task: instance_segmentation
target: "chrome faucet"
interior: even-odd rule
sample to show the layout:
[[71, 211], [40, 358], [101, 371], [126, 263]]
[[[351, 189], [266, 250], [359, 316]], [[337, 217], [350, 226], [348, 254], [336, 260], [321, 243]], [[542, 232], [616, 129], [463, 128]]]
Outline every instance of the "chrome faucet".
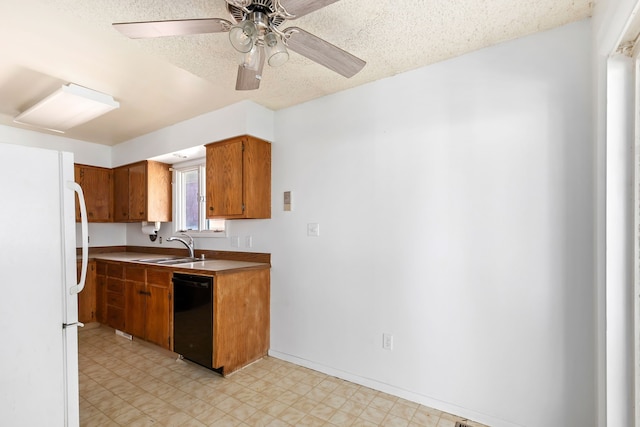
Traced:
[[182, 238], [173, 236], [166, 239], [166, 241], [176, 241], [180, 242], [186, 246], [189, 252], [190, 259], [191, 258], [195, 258], [194, 249], [194, 241], [192, 237], [188, 234], [186, 233], [180, 233], [183, 235], [189, 238], [189, 242]]

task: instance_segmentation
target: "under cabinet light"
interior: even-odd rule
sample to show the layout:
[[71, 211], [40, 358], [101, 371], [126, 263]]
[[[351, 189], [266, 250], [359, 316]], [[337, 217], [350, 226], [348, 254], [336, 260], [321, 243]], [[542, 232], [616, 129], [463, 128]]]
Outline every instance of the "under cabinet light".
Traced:
[[119, 102], [115, 101], [112, 96], [70, 83], [62, 87], [17, 116], [13, 122], [28, 125], [62, 133], [69, 129], [89, 121], [114, 109], [119, 108]]

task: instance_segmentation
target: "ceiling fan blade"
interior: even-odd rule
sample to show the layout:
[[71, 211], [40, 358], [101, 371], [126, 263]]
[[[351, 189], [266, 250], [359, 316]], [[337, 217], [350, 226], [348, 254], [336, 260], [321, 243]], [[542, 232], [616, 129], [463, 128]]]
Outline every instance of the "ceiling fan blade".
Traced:
[[236, 90], [255, 90], [259, 88], [262, 76], [262, 72], [264, 67], [265, 57], [264, 52], [261, 51], [260, 56], [260, 60], [258, 70], [252, 70], [241, 65], [238, 68], [237, 80], [236, 85]]
[[289, 14], [295, 16], [291, 19], [295, 19], [315, 11], [338, 1], [339, 0], [280, 0], [280, 4], [285, 10]]
[[253, 0], [226, 0], [227, 3], [233, 6], [240, 8], [242, 8], [250, 6], [252, 4]]
[[153, 38], [158, 37], [188, 35], [208, 33], [228, 32], [233, 24], [225, 19], [217, 18], [209, 18], [205, 19], [193, 19], [175, 20], [157, 21], [139, 22], [113, 23], [113, 27], [129, 38]]
[[348, 78], [352, 77], [356, 74], [365, 66], [366, 62], [328, 42], [320, 38], [297, 27], [289, 27], [284, 32], [289, 36], [285, 38], [286, 46], [291, 50], [296, 52], [319, 64], [324, 66]]

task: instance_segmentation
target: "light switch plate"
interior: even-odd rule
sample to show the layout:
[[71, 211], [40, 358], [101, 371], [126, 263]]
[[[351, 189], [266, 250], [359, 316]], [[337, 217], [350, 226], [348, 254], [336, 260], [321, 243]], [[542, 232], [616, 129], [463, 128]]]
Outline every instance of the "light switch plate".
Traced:
[[383, 333], [383, 349], [389, 350], [393, 350], [393, 335], [388, 333]]
[[307, 235], [311, 237], [318, 237], [319, 235], [319, 224], [317, 223], [308, 223], [307, 226]]

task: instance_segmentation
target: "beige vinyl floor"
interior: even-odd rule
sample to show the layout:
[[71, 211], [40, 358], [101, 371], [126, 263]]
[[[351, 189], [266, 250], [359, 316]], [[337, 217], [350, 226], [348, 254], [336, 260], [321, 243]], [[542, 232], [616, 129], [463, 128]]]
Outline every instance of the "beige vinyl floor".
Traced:
[[178, 360], [175, 355], [156, 346], [135, 339], [131, 341], [116, 335], [113, 329], [103, 326], [86, 328], [79, 333], [80, 416], [81, 426], [93, 427], [106, 426], [266, 426], [272, 427], [289, 426], [399, 426], [454, 427], [457, 420], [475, 427], [482, 425], [405, 400], [274, 358], [267, 357], [225, 378], [218, 374], [190, 362]]

